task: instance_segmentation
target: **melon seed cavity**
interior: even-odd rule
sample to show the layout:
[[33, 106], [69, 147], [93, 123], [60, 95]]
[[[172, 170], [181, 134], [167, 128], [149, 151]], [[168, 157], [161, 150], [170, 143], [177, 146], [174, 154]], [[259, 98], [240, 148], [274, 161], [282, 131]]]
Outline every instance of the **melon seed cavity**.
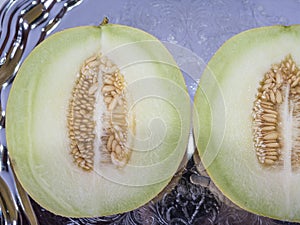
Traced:
[[67, 122], [70, 145], [70, 152], [76, 165], [83, 169], [89, 171], [93, 170], [94, 166], [95, 155], [100, 154], [100, 162], [111, 163], [119, 167], [124, 167], [127, 163], [130, 156], [130, 151], [126, 146], [128, 128], [127, 113], [126, 87], [124, 77], [120, 72], [118, 68], [111, 60], [104, 56], [96, 55], [86, 59], [77, 75], [76, 81], [73, 87], [72, 96], [69, 103]]
[[272, 65], [271, 69], [264, 74], [264, 78], [260, 83], [252, 111], [253, 117], [253, 136], [254, 146], [259, 163], [265, 166], [284, 166], [284, 164], [288, 164], [292, 169], [296, 169], [300, 164], [300, 138], [299, 134], [300, 116], [300, 71], [292, 57], [289, 54], [282, 62]]

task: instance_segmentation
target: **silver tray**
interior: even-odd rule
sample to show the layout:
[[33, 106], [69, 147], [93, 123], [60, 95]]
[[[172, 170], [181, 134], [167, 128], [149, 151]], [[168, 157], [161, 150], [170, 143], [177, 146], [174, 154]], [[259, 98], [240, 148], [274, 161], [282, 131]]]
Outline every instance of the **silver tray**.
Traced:
[[[277, 24], [288, 25], [300, 23], [300, 0], [294, 0], [203, 0], [112, 0], [108, 1], [92, 0], [6, 0], [0, 0], [0, 45], [1, 49], [0, 64], [5, 58], [10, 44], [16, 42], [18, 38], [27, 41], [21, 58], [15, 69], [20, 65], [32, 49], [49, 35], [66, 28], [83, 25], [98, 25], [105, 16], [109, 18], [111, 23], [124, 24], [142, 29], [152, 34], [164, 42], [173, 54], [185, 77], [190, 95], [192, 99], [196, 89], [200, 75], [205, 65], [220, 46], [229, 38], [238, 33], [251, 28]], [[114, 224], [195, 224], [204, 225], [215, 224], [219, 225], [258, 224], [263, 225], [272, 224], [297, 224], [274, 220], [249, 213], [235, 206], [219, 192], [199, 165], [199, 160], [194, 153], [188, 162], [173, 188], [162, 193], [160, 197], [131, 212], [112, 216], [87, 219], [83, 218], [79, 219], [59, 217], [47, 211], [31, 200], [34, 210], [41, 225]], [[30, 27], [29, 32], [22, 34], [18, 33], [20, 25], [20, 16], [37, 4], [43, 4], [46, 11], [43, 18], [39, 18], [40, 22]], [[9, 88], [1, 92], [1, 98], [4, 102], [9, 92]], [[6, 223], [0, 220], [0, 224]]]

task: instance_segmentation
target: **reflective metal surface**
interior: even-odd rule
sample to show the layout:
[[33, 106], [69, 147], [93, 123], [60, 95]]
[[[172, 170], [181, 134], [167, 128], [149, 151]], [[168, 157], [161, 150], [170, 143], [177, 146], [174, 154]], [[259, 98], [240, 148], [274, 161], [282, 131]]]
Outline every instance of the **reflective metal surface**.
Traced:
[[[191, 97], [193, 97], [201, 73], [205, 65], [220, 46], [229, 38], [238, 33], [251, 28], [278, 24], [287, 25], [300, 23], [299, 11], [300, 7], [300, 0], [275, 0], [271, 1], [265, 0], [140, 0], [112, 0], [108, 1], [92, 0], [56, 0], [35, 1], [29, 0], [9, 0], [2, 3], [0, 14], [0, 68], [8, 67], [6, 62], [10, 61], [9, 67], [14, 68], [13, 75], [17, 71], [20, 64], [32, 49], [46, 37], [60, 30], [71, 27], [82, 25], [98, 25], [103, 17], [107, 16], [111, 23], [118, 23], [136, 27], [151, 33], [165, 43], [174, 56], [184, 74]], [[278, 224], [297, 224], [274, 220], [249, 213], [235, 206], [219, 192], [204, 171], [196, 155], [190, 159], [180, 175], [173, 180], [177, 181], [158, 198], [137, 210], [123, 214], [89, 219], [77, 219], [55, 216], [31, 201], [39, 223], [45, 225], [110, 224], [216, 224], [220, 225], [247, 224], [273, 225]], [[2, 88], [1, 98], [2, 107], [5, 111], [5, 103], [9, 92], [10, 84]], [[1, 212], [0, 225], [5, 224], [4, 220], [8, 220], [6, 212]], [[6, 146], [4, 129], [2, 129], [0, 144]], [[0, 80], [7, 81], [7, 75], [0, 70]], [[1, 192], [5, 191], [5, 184], [0, 184]], [[193, 152], [192, 142], [188, 151]], [[10, 216], [14, 217], [14, 212], [12, 207]], [[14, 184], [9, 189], [14, 190]]]

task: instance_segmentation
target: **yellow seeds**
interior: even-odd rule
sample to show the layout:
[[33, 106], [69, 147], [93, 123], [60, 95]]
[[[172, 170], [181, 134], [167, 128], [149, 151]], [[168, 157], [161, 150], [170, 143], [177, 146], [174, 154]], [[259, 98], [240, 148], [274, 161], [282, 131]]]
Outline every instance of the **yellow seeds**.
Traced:
[[267, 157], [266, 155], [266, 160], [273, 160], [274, 162], [277, 161], [278, 157], [275, 155], [268, 155]]
[[111, 111], [117, 106], [118, 101], [117, 96], [113, 98], [112, 99], [108, 106], [108, 110]]
[[263, 111], [269, 114], [273, 114], [277, 116], [278, 114], [275, 110], [265, 109]]
[[270, 152], [277, 152], [275, 153], [279, 154], [278, 151], [278, 149], [272, 148], [266, 148], [262, 151], [266, 154], [270, 154]]
[[280, 147], [279, 143], [275, 142], [271, 143], [267, 143], [265, 146], [268, 148], [276, 148]]
[[264, 90], [269, 89], [271, 87], [272, 83], [268, 83], [264, 84], [265, 85], [261, 88]]
[[95, 59], [96, 60], [91, 60], [91, 61], [87, 63], [87, 66], [90, 68], [97, 67], [101, 64], [100, 63], [99, 61]]
[[82, 67], [86, 67], [84, 66], [86, 65], [93, 61], [96, 61], [97, 57], [97, 55], [94, 55], [85, 60], [85, 65]]
[[112, 85], [104, 85], [102, 89], [102, 91], [103, 93], [108, 92], [114, 91], [116, 88]]
[[[279, 162], [282, 160], [282, 154], [286, 154], [281, 149], [282, 145], [281, 141], [285, 138], [281, 137], [282, 125], [281, 116], [282, 104], [291, 105], [293, 110], [294, 110], [293, 115], [299, 114], [300, 107], [298, 107], [300, 99], [300, 71], [289, 54], [281, 63], [271, 65], [271, 70], [265, 73], [262, 80], [259, 84], [255, 98], [252, 114], [253, 120], [253, 140], [256, 151], [257, 158], [259, 162], [265, 165], [283, 165]], [[291, 155], [291, 162], [295, 162], [298, 155], [293, 153], [298, 149], [293, 147]], [[290, 102], [283, 102], [288, 101]]]
[[[109, 137], [107, 141], [107, 147], [111, 155], [110, 157], [112, 163], [119, 167], [126, 165], [129, 155], [130, 151], [128, 149], [120, 147], [125, 145], [127, 134], [127, 124], [126, 122], [127, 110], [126, 106], [127, 104], [125, 96], [125, 84], [123, 76], [118, 69], [110, 74], [106, 74], [103, 78], [104, 87], [103, 87], [102, 91], [107, 110], [109, 113], [104, 116], [104, 119], [109, 117], [110, 121], [109, 125], [105, 130]], [[115, 68], [117, 67], [112, 64]]]
[[276, 74], [276, 84], [281, 84], [283, 80], [282, 79], [282, 75], [280, 71], [279, 70]]
[[274, 140], [278, 138], [279, 136], [278, 132], [270, 132], [272, 133], [268, 133], [262, 138], [265, 140]]
[[267, 113], [263, 115], [263, 118], [267, 117], [272, 118], [277, 118], [277, 114], [273, 113]]
[[115, 150], [116, 154], [119, 155], [122, 153], [122, 150], [120, 145], [116, 145]]
[[264, 83], [267, 84], [271, 83], [273, 80], [272, 78], [269, 78], [265, 80]]
[[261, 105], [266, 106], [272, 106], [275, 105], [271, 102], [265, 101], [266, 100], [262, 100], [260, 101]]
[[265, 126], [260, 129], [263, 131], [271, 131], [276, 129], [276, 127], [274, 126]]
[[[93, 150], [93, 144], [89, 143], [89, 141], [94, 135], [93, 131], [94, 125], [93, 121], [91, 117], [83, 117], [83, 115], [86, 115], [88, 110], [94, 102], [94, 91], [90, 93], [89, 89], [93, 88], [94, 84], [88, 81], [88, 77], [95, 74], [89, 74], [90, 70], [85, 64], [81, 69], [81, 71], [79, 74], [78, 79], [73, 89], [73, 95], [70, 101], [69, 108], [69, 115], [67, 116], [68, 124], [69, 135], [72, 144], [70, 145], [71, 149], [70, 152], [73, 156], [74, 160], [78, 166], [86, 170], [91, 170], [93, 167], [92, 159], [92, 155], [86, 153]], [[91, 62], [92, 58], [88, 61]]]
[[88, 93], [90, 95], [94, 94], [97, 90], [98, 88], [98, 83], [97, 83], [95, 84], [94, 84], [89, 88]]
[[283, 100], [282, 97], [281, 93], [278, 89], [276, 92], [276, 102], [279, 104], [281, 104]]
[[277, 121], [277, 119], [272, 116], [262, 115], [262, 118], [267, 122], [274, 123], [274, 125]]
[[103, 82], [104, 84], [109, 85], [113, 85], [114, 81], [112, 79], [108, 78], [106, 78]]
[[269, 96], [270, 96], [270, 100], [274, 103], [276, 103], [276, 100], [275, 95], [273, 91], [270, 91]]
[[264, 163], [268, 165], [272, 165], [276, 162], [272, 159], [266, 159], [265, 158]]
[[111, 149], [112, 149], [113, 152], [115, 152], [116, 147], [118, 143], [116, 140], [113, 140]]
[[[107, 162], [110, 158], [110, 162], [119, 167], [126, 165], [130, 151], [124, 147], [126, 145], [127, 129], [126, 117], [127, 115], [125, 87], [125, 81], [123, 76], [114, 64], [106, 57], [101, 57], [101, 55], [96, 55], [86, 59], [77, 75], [77, 79], [74, 85], [71, 98], [69, 104], [67, 119], [68, 130], [68, 134], [70, 141], [70, 153], [73, 157], [74, 163], [84, 170], [90, 171], [93, 169], [95, 152], [94, 147], [95, 143], [96, 133], [102, 133], [100, 147], [96, 149], [100, 149], [100, 158], [101, 162]], [[101, 121], [95, 121], [94, 115], [95, 105], [98, 98], [98, 93], [102, 94], [103, 103], [106, 108], [103, 113]], [[102, 130], [96, 132], [95, 129], [98, 122], [102, 125]], [[115, 111], [121, 118], [114, 118]]]
[[108, 97], [104, 97], [104, 102], [109, 104], [112, 100], [113, 98], [114, 97], [106, 96]]
[[299, 77], [295, 79], [291, 85], [291, 87], [295, 87], [299, 84], [300, 78], [300, 77]]
[[114, 139], [114, 136], [112, 135], [110, 135], [108, 140], [107, 143], [107, 147], [108, 151], [111, 151], [112, 147], [112, 143]]
[[276, 156], [276, 160], [277, 159], [278, 153], [277, 151], [266, 151], [265, 153], [267, 158], [271, 158], [268, 156]]

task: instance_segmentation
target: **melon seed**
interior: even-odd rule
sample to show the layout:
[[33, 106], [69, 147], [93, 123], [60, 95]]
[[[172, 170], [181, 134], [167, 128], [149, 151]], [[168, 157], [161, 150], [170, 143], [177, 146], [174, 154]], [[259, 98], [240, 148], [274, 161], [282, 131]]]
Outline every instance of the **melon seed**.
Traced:
[[[110, 162], [119, 167], [125, 166], [129, 158], [130, 151], [120, 146], [125, 146], [127, 134], [127, 121], [125, 116], [127, 112], [126, 105], [125, 83], [124, 78], [114, 63], [106, 57], [99, 55], [94, 55], [86, 59], [80, 70], [72, 92], [72, 97], [69, 104], [69, 109], [67, 118], [70, 143], [70, 152], [74, 159], [74, 163], [84, 170], [92, 171], [94, 163], [94, 146], [96, 135], [95, 129], [97, 121], [93, 119], [96, 101], [96, 96], [98, 92], [102, 92], [103, 101], [106, 107], [106, 112], [103, 113], [102, 118], [104, 127], [102, 132], [103, 136], [101, 137], [102, 145], [100, 149], [103, 159], [111, 158]], [[118, 119], [118, 115], [122, 115], [122, 119]], [[83, 119], [82, 116], [90, 115]], [[106, 73], [110, 70], [110, 74]], [[110, 158], [107, 154], [111, 154]]]
[[[280, 113], [281, 106], [286, 100], [288, 105], [293, 105], [292, 109], [293, 116], [297, 110], [297, 105], [300, 99], [300, 70], [290, 55], [288, 55], [282, 62], [272, 65], [270, 71], [266, 72], [264, 78], [260, 83], [258, 89], [258, 93], [254, 102], [252, 116], [253, 114], [253, 136], [254, 144], [257, 154], [258, 161], [265, 166], [282, 165], [283, 155], [289, 153], [280, 151], [283, 145], [281, 136], [282, 130], [281, 116]], [[298, 158], [297, 149], [294, 145], [291, 150], [291, 165], [295, 168], [300, 165]], [[275, 79], [270, 79], [270, 74], [275, 74]]]

